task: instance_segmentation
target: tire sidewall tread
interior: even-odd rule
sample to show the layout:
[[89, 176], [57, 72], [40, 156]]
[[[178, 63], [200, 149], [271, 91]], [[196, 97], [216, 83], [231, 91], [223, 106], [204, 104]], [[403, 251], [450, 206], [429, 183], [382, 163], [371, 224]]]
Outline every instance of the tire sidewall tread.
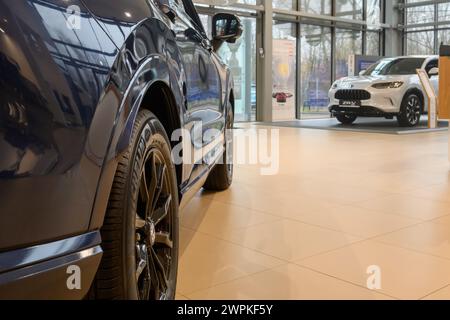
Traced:
[[[137, 282], [130, 279], [135, 279], [136, 263], [135, 258], [135, 216], [140, 177], [140, 171], [145, 160], [146, 152], [149, 146], [156, 148], [161, 152], [165, 159], [171, 181], [173, 203], [179, 203], [178, 192], [175, 167], [172, 160], [170, 142], [163, 126], [153, 113], [147, 110], [141, 110], [137, 116], [128, 148], [120, 157], [103, 226], [101, 232], [105, 245], [104, 254], [94, 287], [95, 297], [101, 299], [137, 300]], [[178, 262], [179, 219], [178, 204], [174, 214], [175, 220], [173, 234], [175, 260], [172, 264], [174, 279], [169, 279], [174, 282], [168, 298], [172, 300], [175, 296], [175, 292]]]

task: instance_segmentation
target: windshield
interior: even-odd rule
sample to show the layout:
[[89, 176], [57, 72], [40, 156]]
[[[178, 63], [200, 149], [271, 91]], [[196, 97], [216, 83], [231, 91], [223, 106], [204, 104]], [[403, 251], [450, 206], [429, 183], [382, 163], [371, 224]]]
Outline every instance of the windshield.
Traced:
[[416, 69], [420, 69], [425, 61], [425, 58], [401, 58], [397, 59], [384, 59], [376, 63], [370, 67], [363, 75], [369, 76], [386, 75], [411, 75], [416, 74]]

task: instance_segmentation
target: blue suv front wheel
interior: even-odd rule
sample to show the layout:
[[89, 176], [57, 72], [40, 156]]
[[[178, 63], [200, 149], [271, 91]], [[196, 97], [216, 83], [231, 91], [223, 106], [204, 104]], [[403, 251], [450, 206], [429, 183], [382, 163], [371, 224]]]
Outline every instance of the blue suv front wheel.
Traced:
[[146, 300], [170, 300], [175, 299], [178, 263], [179, 232], [178, 228], [179, 216], [179, 205], [176, 172], [171, 156], [171, 147], [162, 123], [150, 112], [144, 109], [138, 115], [128, 150], [121, 156], [110, 197], [104, 224], [101, 231], [103, 242], [104, 255], [92, 289], [93, 296], [97, 299]]

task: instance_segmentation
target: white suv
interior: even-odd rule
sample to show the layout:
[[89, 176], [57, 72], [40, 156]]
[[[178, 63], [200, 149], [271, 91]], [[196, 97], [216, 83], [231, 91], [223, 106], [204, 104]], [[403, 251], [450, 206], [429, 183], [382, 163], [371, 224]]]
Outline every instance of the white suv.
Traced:
[[332, 115], [336, 117], [342, 124], [352, 124], [359, 117], [383, 117], [390, 119], [396, 117], [401, 126], [413, 127], [419, 124], [421, 115], [427, 113], [428, 105], [416, 69], [422, 69], [426, 70], [438, 95], [438, 68], [439, 56], [409, 56], [383, 59], [373, 65], [367, 70], [361, 72], [360, 76], [343, 78], [335, 82], [329, 92], [330, 104], [329, 109]]

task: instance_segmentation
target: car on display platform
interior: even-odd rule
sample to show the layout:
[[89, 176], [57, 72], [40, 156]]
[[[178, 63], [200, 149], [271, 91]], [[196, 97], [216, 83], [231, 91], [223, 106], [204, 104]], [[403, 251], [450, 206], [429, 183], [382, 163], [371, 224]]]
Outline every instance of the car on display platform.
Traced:
[[426, 71], [435, 90], [438, 95], [439, 73], [438, 65], [439, 61], [439, 56], [404, 56], [406, 57], [385, 58], [374, 64], [358, 76], [342, 78], [334, 83], [329, 92], [330, 103], [329, 110], [334, 117], [343, 124], [353, 124], [358, 117], [383, 117], [389, 119], [396, 117], [400, 126], [405, 127], [416, 127], [420, 122], [421, 115], [426, 114], [428, 110], [428, 104], [416, 69], [422, 69]]
[[[232, 184], [233, 166], [226, 157], [232, 145], [232, 137], [224, 132], [232, 127], [234, 119], [233, 81], [229, 69], [214, 52], [225, 42], [235, 42], [243, 32], [239, 18], [229, 14], [218, 14], [213, 19], [213, 39], [208, 39], [192, 0], [81, 0], [36, 0], [20, 1], [0, 0], [0, 299], [130, 299], [155, 300], [174, 299], [176, 290], [179, 240], [178, 222], [180, 209], [203, 187], [208, 190], [225, 190]], [[202, 123], [200, 133], [212, 128], [218, 133], [207, 138], [197, 135], [187, 144], [183, 142], [180, 153], [199, 152], [209, 161], [176, 162], [173, 151], [179, 144], [170, 138], [178, 129], [193, 133], [197, 123]]]

